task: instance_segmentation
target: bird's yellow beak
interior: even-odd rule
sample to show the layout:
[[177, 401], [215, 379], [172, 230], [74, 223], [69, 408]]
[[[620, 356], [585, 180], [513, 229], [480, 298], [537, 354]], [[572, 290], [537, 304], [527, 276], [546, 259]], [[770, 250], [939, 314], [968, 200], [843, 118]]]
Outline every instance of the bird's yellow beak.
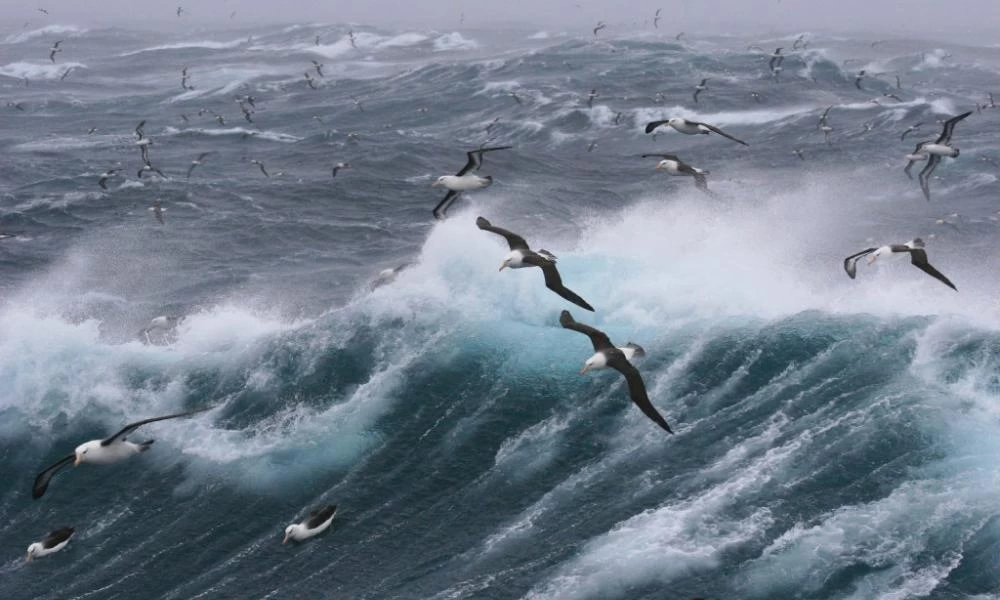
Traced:
[[657, 164], [657, 167], [656, 165], [655, 170], [662, 170], [664, 168], [661, 164]]
[[74, 466], [78, 466], [79, 465], [83, 462], [81, 454], [76, 454], [74, 462]]
[[581, 375], [586, 374], [590, 368], [590, 365], [584, 365], [580, 372]]
[[283, 545], [287, 543], [289, 539], [289, 534], [286, 534], [284, 538], [282, 543]]
[[442, 184], [438, 181], [434, 181], [431, 185], [431, 187], [438, 187]]
[[876, 261], [877, 257], [878, 256], [873, 255], [868, 258], [867, 263], [869, 265], [873, 264]]
[[28, 551], [26, 558], [26, 562], [28, 562], [32, 561], [33, 557], [31, 553], [29, 552]]
[[501, 271], [509, 267], [510, 260], [508, 259], [509, 260], [504, 260], [499, 269], [499, 271]]

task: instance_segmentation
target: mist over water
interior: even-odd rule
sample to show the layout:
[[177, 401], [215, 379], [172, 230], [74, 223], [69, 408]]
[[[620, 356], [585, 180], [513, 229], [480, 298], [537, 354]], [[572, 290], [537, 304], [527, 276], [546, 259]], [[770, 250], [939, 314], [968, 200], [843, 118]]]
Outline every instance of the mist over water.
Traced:
[[[943, 159], [931, 183], [932, 202], [902, 173], [903, 155], [941, 130], [938, 121], [984, 104], [1000, 81], [1000, 48], [942, 41], [807, 33], [808, 49], [790, 50], [799, 31], [750, 36], [685, 34], [642, 27], [595, 36], [557, 27], [508, 29], [300, 25], [162, 32], [54, 21], [42, 27], [13, 29], [0, 40], [0, 230], [22, 233], [0, 243], [0, 575], [3, 598], [259, 598], [996, 598], [1000, 361], [1000, 285], [996, 282], [1000, 110], [979, 110], [956, 127], [957, 159]], [[157, 439], [149, 453], [118, 465], [83, 467], [58, 475], [43, 500], [29, 498], [33, 475], [86, 439], [104, 437], [132, 420], [213, 404], [214, 412], [143, 428], [136, 439]], [[652, 400], [678, 434], [668, 438], [630, 403], [616, 373], [577, 374], [592, 348], [584, 337], [557, 326], [562, 308], [621, 342], [639, 342], [648, 353], [639, 365]], [[587, 315], [549, 292], [535, 270], [496, 272], [506, 246], [473, 224], [479, 214], [557, 255], [564, 282], [598, 309]], [[515, 146], [488, 156], [482, 169], [496, 184], [458, 200], [443, 223], [430, 216], [442, 194], [429, 183], [462, 167], [466, 151], [485, 144]], [[958, 294], [900, 260], [881, 259], [849, 280], [840, 262], [865, 247], [923, 237], [931, 262], [957, 284]], [[341, 506], [331, 531], [306, 544], [281, 546], [283, 528], [323, 502]], [[642, 132], [647, 121], [672, 115], [709, 122], [750, 143], [749, 149], [720, 137]], [[658, 170], [648, 152], [671, 152], [708, 172], [712, 197]], [[25, 565], [26, 545], [67, 524], [78, 531], [65, 551]], [[144, 345], [135, 333], [159, 314], [186, 315], [170, 345]], [[163, 179], [142, 177], [133, 129], [141, 119]], [[768, 56], [779, 45], [787, 53], [781, 84], [769, 78]], [[370, 289], [377, 272], [411, 262], [392, 284]], [[255, 96], [254, 123], [244, 120], [235, 97]], [[167, 209], [161, 226], [147, 209], [155, 198]], [[816, 126], [829, 105], [830, 144]], [[104, 192], [96, 182], [108, 168], [120, 168]], [[690, 95], [702, 78], [710, 80], [696, 105]], [[52, 63], [47, 48], [61, 38], [63, 50]], [[870, 74], [859, 91], [853, 81], [862, 68]], [[191, 160], [211, 152], [187, 179]], [[331, 178], [335, 162], [353, 165]]]

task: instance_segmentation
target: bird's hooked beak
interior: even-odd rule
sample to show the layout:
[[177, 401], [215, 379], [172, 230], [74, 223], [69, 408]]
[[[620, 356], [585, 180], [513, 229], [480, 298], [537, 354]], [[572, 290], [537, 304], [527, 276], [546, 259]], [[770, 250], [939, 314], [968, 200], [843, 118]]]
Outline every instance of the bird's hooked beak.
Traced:
[[75, 454], [74, 466], [79, 466], [83, 461], [83, 456], [80, 452]]
[[282, 543], [283, 545], [287, 543], [290, 537], [290, 535], [291, 534], [287, 533], [285, 535]]
[[440, 180], [435, 180], [431, 185], [431, 187], [438, 187], [443, 184], [441, 184]]
[[874, 254], [869, 257], [866, 264], [871, 265], [877, 260], [878, 256]]
[[586, 374], [591, 367], [589, 364], [585, 364], [583, 368], [581, 369], [580, 374], [582, 375]]
[[656, 165], [655, 170], [661, 170], [665, 168], [661, 162]]
[[504, 269], [509, 267], [510, 259], [505, 259], [498, 270], [502, 272]]
[[31, 552], [29, 551], [27, 554], [26, 558], [26, 562], [29, 562], [33, 560], [33, 556]]

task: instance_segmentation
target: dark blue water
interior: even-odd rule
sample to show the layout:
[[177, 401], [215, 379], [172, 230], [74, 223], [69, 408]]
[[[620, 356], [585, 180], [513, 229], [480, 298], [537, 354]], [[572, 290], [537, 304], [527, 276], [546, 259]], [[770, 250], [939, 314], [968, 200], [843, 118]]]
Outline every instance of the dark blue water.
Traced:
[[[789, 52], [795, 33], [777, 37], [634, 34], [612, 39], [530, 31], [388, 31], [357, 27], [356, 50], [343, 27], [310, 26], [176, 35], [67, 26], [11, 31], [0, 46], [0, 230], [21, 232], [0, 245], [0, 598], [197, 598], [998, 598], [1000, 287], [996, 282], [1000, 111], [982, 109], [956, 127], [960, 158], [943, 160], [932, 181], [932, 202], [902, 173], [903, 155], [939, 130], [937, 121], [980, 105], [1000, 86], [1000, 49], [901, 39], [886, 41], [807, 34], [809, 49]], [[621, 378], [613, 373], [576, 374], [591, 351], [586, 338], [557, 326], [562, 308], [649, 352], [640, 365], [653, 401], [678, 433], [668, 438], [631, 404]], [[152, 451], [117, 466], [82, 466], [57, 476], [44, 499], [30, 499], [33, 475], [87, 439], [103, 437], [131, 420], [210, 405], [213, 412], [145, 427], [138, 437], [157, 439]], [[507, 248], [473, 224], [479, 214], [558, 254], [565, 282], [598, 309], [587, 315], [545, 289], [537, 271], [496, 272]], [[430, 183], [464, 164], [466, 151], [484, 144], [515, 146], [488, 156], [484, 169], [497, 183], [456, 202], [448, 221], [434, 224], [430, 211], [442, 196]], [[931, 262], [957, 284], [957, 294], [902, 261], [881, 260], [850, 281], [841, 269], [842, 258], [868, 246], [918, 237], [925, 239]], [[302, 545], [281, 546], [284, 527], [324, 502], [341, 506], [331, 531]], [[677, 115], [708, 121], [751, 143], [749, 149], [717, 137], [641, 132], [647, 120]], [[669, 151], [710, 172], [711, 198], [639, 154]], [[66, 524], [78, 530], [66, 551], [25, 565], [25, 547]], [[135, 332], [161, 313], [186, 315], [171, 344], [144, 345]], [[145, 119], [152, 162], [169, 177], [139, 180], [133, 127]], [[778, 45], [788, 52], [780, 85], [768, 78], [768, 53]], [[412, 261], [394, 283], [369, 290], [379, 270]], [[254, 124], [244, 121], [235, 97], [255, 96]], [[313, 59], [326, 64], [315, 91], [303, 79]], [[830, 105], [831, 144], [816, 127]], [[147, 209], [157, 198], [167, 210], [161, 226]], [[117, 166], [122, 172], [102, 191], [98, 175]], [[706, 76], [710, 87], [693, 104], [693, 85]], [[862, 68], [874, 75], [856, 90], [853, 75]], [[354, 167], [331, 178], [330, 167], [341, 160]], [[920, 121], [922, 130], [900, 142], [902, 130]], [[212, 152], [187, 180], [190, 160]], [[47, 47], [65, 39], [53, 65]], [[195, 90], [180, 87], [184, 66]]]

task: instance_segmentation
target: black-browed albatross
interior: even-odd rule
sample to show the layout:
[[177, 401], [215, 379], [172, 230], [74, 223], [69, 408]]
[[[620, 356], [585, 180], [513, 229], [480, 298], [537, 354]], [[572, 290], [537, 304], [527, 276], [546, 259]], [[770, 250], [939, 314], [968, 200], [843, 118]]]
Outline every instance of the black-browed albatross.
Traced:
[[745, 146], [749, 146], [749, 144], [726, 133], [714, 126], [705, 123], [693, 121], [678, 117], [674, 117], [668, 119], [649, 122], [644, 129], [647, 134], [651, 133], [657, 128], [661, 126], [668, 126], [680, 132], [688, 135], [705, 134], [715, 133]]
[[215, 407], [206, 407], [201, 409], [146, 419], [129, 424], [113, 435], [102, 440], [92, 440], [77, 446], [73, 454], [67, 456], [42, 471], [37, 475], [32, 488], [33, 499], [41, 498], [45, 493], [52, 477], [69, 464], [78, 465], [82, 463], [103, 464], [115, 463], [148, 450], [154, 440], [137, 443], [127, 441], [126, 437], [141, 426], [163, 420], [185, 417], [207, 411]]
[[290, 539], [296, 541], [302, 541], [317, 535], [329, 528], [337, 512], [337, 505], [328, 505], [314, 510], [310, 513], [309, 518], [301, 523], [292, 524], [286, 527], [285, 534], [282, 544], [287, 543]]
[[956, 291], [958, 290], [951, 281], [929, 263], [922, 239], [916, 238], [904, 244], [893, 244], [869, 248], [845, 258], [843, 263], [845, 271], [852, 280], [856, 277], [856, 262], [868, 255], [868, 264], [872, 264], [881, 256], [909, 253], [911, 260], [911, 264]]
[[690, 176], [694, 178], [696, 188], [708, 192], [706, 176], [710, 172], [693, 167], [685, 163], [674, 154], [643, 154], [642, 158], [655, 157], [659, 157], [663, 159], [654, 167], [658, 170], [664, 170], [671, 175], [678, 176]]
[[484, 153], [512, 148], [512, 146], [500, 146], [467, 151], [467, 161], [465, 165], [456, 175], [448, 175], [440, 177], [432, 183], [432, 187], [445, 187], [449, 191], [433, 210], [435, 218], [441, 220], [445, 218], [448, 210], [459, 194], [465, 191], [482, 189], [491, 185], [493, 181], [491, 176], [480, 176], [470, 172], [481, 167]]
[[631, 400], [642, 410], [645, 415], [667, 432], [673, 434], [666, 420], [655, 408], [650, 401], [641, 375], [631, 362], [631, 358], [644, 356], [645, 352], [641, 347], [630, 342], [623, 347], [615, 347], [606, 334], [590, 326], [576, 322], [568, 311], [563, 310], [560, 316], [560, 323], [563, 328], [569, 329], [588, 335], [596, 353], [585, 362], [580, 374], [584, 374], [589, 370], [610, 367], [620, 372], [626, 379]]
[[567, 300], [589, 311], [594, 311], [593, 307], [587, 303], [584, 299], [564, 286], [556, 266], [557, 258], [549, 252], [543, 249], [536, 252], [531, 250], [524, 238], [505, 229], [493, 226], [489, 221], [482, 217], [477, 217], [476, 226], [482, 230], [492, 232], [505, 238], [511, 251], [504, 259], [499, 270], [507, 268], [516, 268], [539, 267], [543, 271], [546, 287]]
[[62, 550], [68, 543], [74, 532], [73, 527], [63, 527], [49, 533], [46, 537], [39, 541], [31, 544], [27, 549], [27, 556], [26, 561], [30, 561]]
[[[916, 150], [908, 158], [915, 155], [923, 155], [927, 157], [927, 164], [921, 171], [918, 177], [921, 187], [926, 199], [930, 202], [929, 180], [933, 172], [940, 162], [942, 156], [954, 158], [958, 157], [960, 153], [959, 149], [951, 146], [951, 140], [955, 126], [959, 122], [971, 115], [973, 111], [969, 111], [944, 121], [942, 132], [934, 142], [923, 142], [917, 145]], [[906, 168], [907, 174], [912, 163], [912, 157]]]

